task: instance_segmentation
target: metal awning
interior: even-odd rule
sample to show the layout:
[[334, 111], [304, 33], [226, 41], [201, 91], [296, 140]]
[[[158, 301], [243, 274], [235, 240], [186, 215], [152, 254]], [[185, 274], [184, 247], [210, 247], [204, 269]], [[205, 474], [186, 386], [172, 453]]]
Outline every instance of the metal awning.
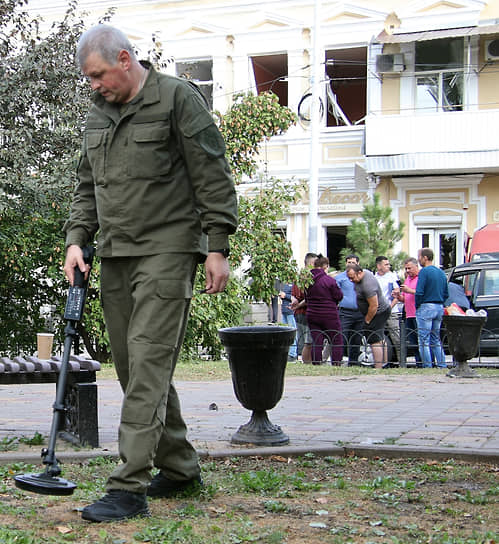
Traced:
[[426, 41], [430, 40], [454, 37], [465, 37], [477, 35], [486, 35], [499, 33], [499, 24], [490, 25], [432, 30], [408, 33], [400, 33], [388, 34], [384, 29], [374, 40], [374, 42], [387, 44], [404, 43], [420, 41]]
[[365, 168], [367, 174], [384, 175], [422, 175], [452, 173], [486, 173], [499, 172], [499, 150], [489, 150], [477, 152], [454, 152], [434, 153], [428, 152], [391, 155], [365, 156]]

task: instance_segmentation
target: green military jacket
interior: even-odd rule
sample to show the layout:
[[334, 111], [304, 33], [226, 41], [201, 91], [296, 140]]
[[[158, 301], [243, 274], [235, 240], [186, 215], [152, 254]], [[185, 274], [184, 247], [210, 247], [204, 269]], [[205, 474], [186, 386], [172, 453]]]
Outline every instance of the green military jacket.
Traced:
[[225, 156], [225, 145], [198, 89], [185, 80], [158, 73], [147, 63], [142, 63], [150, 69], [144, 87], [130, 103], [123, 105], [109, 104], [97, 93], [87, 117], [81, 155], [77, 170], [78, 180], [69, 218], [64, 227], [67, 246], [73, 244], [84, 246], [98, 233], [97, 254], [104, 257], [140, 256], [171, 252], [200, 252], [228, 247], [228, 235], [235, 231], [237, 223], [237, 204], [235, 190]]

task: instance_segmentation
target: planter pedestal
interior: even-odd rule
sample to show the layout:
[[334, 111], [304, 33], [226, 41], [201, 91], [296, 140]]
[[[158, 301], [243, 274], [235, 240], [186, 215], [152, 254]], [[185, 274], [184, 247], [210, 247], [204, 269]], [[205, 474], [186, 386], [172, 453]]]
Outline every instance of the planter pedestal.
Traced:
[[468, 360], [474, 357], [478, 350], [481, 331], [488, 317], [476, 316], [467, 316], [443, 315], [443, 322], [446, 328], [449, 350], [452, 355], [457, 367], [451, 369], [447, 374], [448, 377], [461, 377], [470, 378], [479, 376], [474, 370], [469, 367]]
[[234, 327], [219, 330], [219, 336], [228, 356], [235, 396], [245, 408], [252, 411], [251, 419], [232, 436], [231, 442], [235, 444], [252, 444], [260, 446], [275, 446], [289, 444], [289, 439], [280, 426], [272, 424], [267, 415], [267, 410], [274, 408], [282, 396], [289, 346], [293, 343], [296, 330], [290, 327], [268, 326]]

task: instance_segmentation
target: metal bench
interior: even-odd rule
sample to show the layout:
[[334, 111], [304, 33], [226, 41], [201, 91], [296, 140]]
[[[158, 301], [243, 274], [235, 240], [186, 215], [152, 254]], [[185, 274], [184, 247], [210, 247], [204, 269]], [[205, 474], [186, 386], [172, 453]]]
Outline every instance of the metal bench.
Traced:
[[[59, 431], [61, 437], [75, 444], [82, 445], [88, 445], [95, 448], [99, 446], [98, 433], [98, 419], [96, 371], [100, 370], [100, 362], [77, 355], [71, 355], [69, 361], [65, 400], [65, 411]], [[61, 364], [62, 357], [54, 356], [49, 360], [42, 360], [32, 356], [16, 356], [12, 360], [6, 357], [0, 357], [0, 385], [44, 383], [57, 383]]]

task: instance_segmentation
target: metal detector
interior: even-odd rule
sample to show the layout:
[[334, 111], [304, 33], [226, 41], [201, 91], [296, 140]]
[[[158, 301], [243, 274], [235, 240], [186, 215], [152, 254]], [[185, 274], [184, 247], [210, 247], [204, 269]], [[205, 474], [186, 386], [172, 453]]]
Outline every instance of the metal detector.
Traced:
[[[14, 476], [15, 485], [21, 489], [35, 493], [51, 495], [71, 495], [76, 487], [74, 483], [59, 477], [61, 470], [55, 455], [55, 446], [60, 423], [66, 409], [64, 403], [69, 360], [73, 343], [77, 335], [77, 323], [81, 321], [87, 292], [88, 280], [84, 280], [84, 275], [76, 265], [74, 272], [74, 284], [69, 289], [64, 315], [66, 321], [64, 347], [56, 391], [56, 399], [53, 405], [53, 416], [48, 448], [43, 448], [41, 454], [46, 470], [41, 473], [22, 474]], [[92, 246], [82, 248], [84, 261], [91, 267], [95, 250]]]

